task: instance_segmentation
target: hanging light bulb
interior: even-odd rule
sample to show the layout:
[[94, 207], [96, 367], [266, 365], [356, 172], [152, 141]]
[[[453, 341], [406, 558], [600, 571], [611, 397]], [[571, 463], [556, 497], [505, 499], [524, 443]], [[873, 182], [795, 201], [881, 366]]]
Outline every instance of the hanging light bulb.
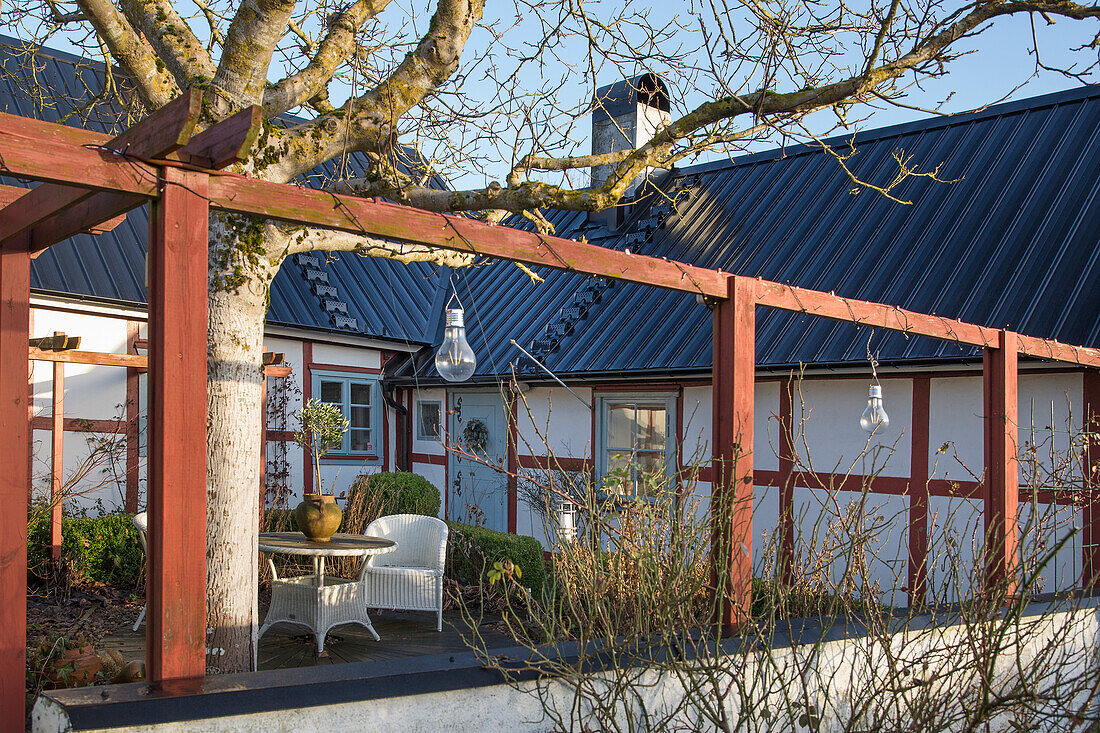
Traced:
[[884, 408], [881, 384], [870, 384], [867, 406], [860, 418], [860, 426], [867, 433], [874, 433], [879, 427], [886, 428], [889, 424], [889, 417]]
[[440, 375], [449, 382], [464, 382], [473, 375], [476, 367], [476, 357], [466, 338], [464, 323], [464, 309], [446, 307], [445, 312], [445, 327], [444, 338], [435, 356], [435, 366]]
[[873, 381], [869, 388], [867, 405], [860, 418], [860, 427], [870, 435], [880, 428], [886, 428], [889, 424], [889, 417], [885, 410], [883, 401], [882, 388], [877, 376], [877, 360], [870, 350], [871, 337], [869, 337], [867, 345], [867, 357], [871, 365]]

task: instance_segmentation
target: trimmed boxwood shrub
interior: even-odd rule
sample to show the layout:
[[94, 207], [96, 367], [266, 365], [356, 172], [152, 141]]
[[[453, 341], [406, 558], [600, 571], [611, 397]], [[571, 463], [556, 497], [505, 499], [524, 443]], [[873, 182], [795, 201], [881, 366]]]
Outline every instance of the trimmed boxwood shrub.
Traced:
[[[138, 585], [145, 558], [130, 514], [115, 513], [97, 517], [63, 517], [62, 522], [63, 543], [61, 560], [69, 582], [93, 581], [125, 587]], [[50, 513], [41, 513], [28, 523], [28, 573], [43, 579], [49, 575]]]
[[546, 578], [546, 571], [542, 545], [534, 538], [495, 531], [486, 528], [455, 522], [447, 522], [450, 528], [446, 574], [462, 584], [473, 585], [486, 582], [485, 574], [495, 561], [510, 560], [521, 569], [520, 583], [537, 595], [541, 592]]
[[437, 517], [439, 513], [441, 502], [441, 492], [429, 481], [418, 474], [407, 472], [382, 472], [359, 476], [349, 490], [347, 505], [352, 506], [356, 500], [356, 494], [361, 491], [367, 491], [369, 496], [362, 504], [379, 510], [376, 516], [395, 514], [416, 514]]

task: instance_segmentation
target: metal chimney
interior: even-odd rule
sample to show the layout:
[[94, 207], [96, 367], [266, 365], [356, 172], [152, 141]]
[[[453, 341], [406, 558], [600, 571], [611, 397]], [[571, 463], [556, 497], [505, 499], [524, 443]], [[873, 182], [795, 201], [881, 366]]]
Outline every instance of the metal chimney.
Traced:
[[[637, 148], [649, 141], [659, 130], [670, 122], [670, 101], [667, 87], [658, 75], [647, 73], [630, 79], [620, 81], [597, 90], [593, 103], [592, 126], [592, 155]], [[606, 181], [612, 170], [610, 165], [593, 166], [591, 173], [592, 186], [597, 187]], [[630, 198], [651, 169], [647, 169], [643, 175], [639, 175], [628, 188], [626, 196]]]

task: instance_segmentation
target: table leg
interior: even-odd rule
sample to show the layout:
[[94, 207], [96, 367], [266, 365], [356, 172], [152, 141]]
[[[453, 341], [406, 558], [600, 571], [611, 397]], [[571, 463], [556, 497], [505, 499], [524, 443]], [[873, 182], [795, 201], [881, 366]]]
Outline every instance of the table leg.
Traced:
[[319, 587], [324, 587], [324, 579], [325, 557], [320, 555], [319, 560], [319, 572], [318, 577], [319, 583]]

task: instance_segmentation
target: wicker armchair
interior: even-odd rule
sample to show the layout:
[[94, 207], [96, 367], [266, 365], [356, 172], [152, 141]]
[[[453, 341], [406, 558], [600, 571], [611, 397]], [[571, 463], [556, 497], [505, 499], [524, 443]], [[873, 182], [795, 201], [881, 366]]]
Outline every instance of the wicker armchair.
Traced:
[[446, 523], [434, 517], [407, 514], [379, 517], [366, 528], [365, 535], [382, 537], [396, 541], [399, 548], [394, 552], [384, 555], [371, 556], [364, 564], [361, 576], [367, 607], [400, 610], [433, 611], [437, 614], [437, 632], [442, 630], [443, 579], [448, 531]]
[[[146, 534], [148, 530], [148, 521], [147, 512], [141, 512], [133, 516], [132, 522], [138, 533], [139, 540], [144, 553], [148, 555]], [[133, 631], [137, 631], [146, 615], [147, 605], [144, 605], [139, 616], [132, 627]]]

